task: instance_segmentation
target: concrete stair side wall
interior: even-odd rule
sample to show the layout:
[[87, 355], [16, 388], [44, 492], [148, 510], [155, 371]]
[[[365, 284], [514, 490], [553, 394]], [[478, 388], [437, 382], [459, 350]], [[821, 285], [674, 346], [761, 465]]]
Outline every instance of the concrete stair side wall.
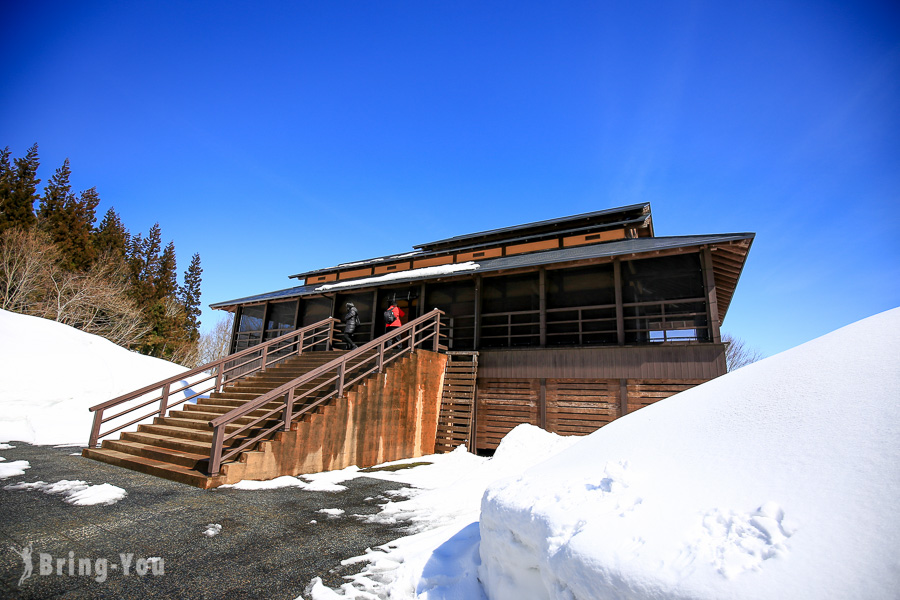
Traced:
[[255, 451], [243, 453], [239, 461], [224, 464], [216, 485], [244, 480], [265, 480], [284, 475], [295, 475], [341, 469], [353, 465], [363, 468], [384, 462], [421, 456], [433, 453], [438, 423], [446, 355], [425, 351], [418, 351], [391, 364], [384, 373], [373, 376], [342, 397], [328, 403], [321, 411], [306, 416], [294, 423], [290, 432], [279, 432], [273, 440], [262, 442]]

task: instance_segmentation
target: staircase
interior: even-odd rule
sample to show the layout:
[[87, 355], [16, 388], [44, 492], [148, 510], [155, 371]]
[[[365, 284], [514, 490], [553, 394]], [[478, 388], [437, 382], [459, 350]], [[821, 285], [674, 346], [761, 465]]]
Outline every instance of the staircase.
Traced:
[[[122, 433], [119, 440], [105, 439], [100, 448], [85, 448], [81, 454], [86, 457], [118, 466], [203, 488], [215, 487], [221, 478], [207, 476], [213, 437], [210, 421], [344, 354], [344, 351], [304, 352], [264, 371], [225, 387], [223, 391], [211, 393], [209, 398], [198, 398], [196, 403], [187, 403], [163, 417], [155, 417], [153, 423], [139, 425], [136, 432]], [[245, 431], [243, 436], [230, 441], [227, 446], [233, 447], [254, 436], [259, 431], [280, 421], [276, 418], [264, 421]], [[280, 403], [274, 401], [227, 426], [227, 431], [234, 431]], [[327, 378], [322, 376], [303, 385], [297, 393], [314, 388]], [[306, 403], [313, 403], [319, 396], [315, 392], [305, 399]], [[319, 407], [303, 418], [308, 420], [323, 407]]]
[[443, 382], [440, 415], [436, 436], [435, 453], [447, 453], [461, 445], [466, 445], [471, 452], [475, 451], [473, 433], [475, 418], [476, 385], [478, 361], [478, 351], [449, 351]]

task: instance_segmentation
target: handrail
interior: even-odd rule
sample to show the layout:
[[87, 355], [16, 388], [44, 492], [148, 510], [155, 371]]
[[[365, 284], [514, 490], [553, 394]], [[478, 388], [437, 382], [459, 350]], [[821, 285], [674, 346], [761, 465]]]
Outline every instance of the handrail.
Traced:
[[[382, 372], [386, 365], [429, 342], [432, 350], [436, 352], [447, 347], [440, 344], [440, 319], [444, 312], [438, 309], [433, 310], [391, 331], [252, 400], [210, 421], [209, 425], [214, 429], [210, 453], [209, 476], [217, 476], [222, 462], [236, 455], [278, 430], [289, 431], [293, 421], [331, 398], [342, 396], [345, 389], [374, 372]], [[250, 415], [252, 420], [230, 431], [226, 430], [238, 420]], [[268, 403], [281, 399], [275, 407], [265, 408]], [[296, 412], [293, 406], [299, 401], [304, 404]], [[308, 384], [312, 387], [301, 392], [300, 388]], [[264, 411], [262, 415], [251, 416], [255, 411]], [[238, 439], [240, 435], [249, 430], [248, 434]]]
[[[100, 439], [143, 420], [156, 415], [165, 417], [167, 410], [210, 391], [220, 391], [226, 382], [245, 378], [289, 357], [302, 354], [304, 350], [323, 343], [330, 349], [333, 341], [335, 324], [341, 322], [334, 318], [326, 318], [316, 323], [293, 331], [273, 339], [128, 393], [89, 408], [94, 414], [93, 424], [89, 440], [89, 447], [95, 447]], [[159, 401], [158, 409], [108, 431], [100, 432], [102, 424]], [[160, 395], [111, 416], [104, 417], [105, 410], [159, 390]], [[171, 404], [167, 403], [170, 396], [190, 389], [193, 394]], [[207, 377], [187, 383], [180, 388], [172, 389], [172, 385], [207, 372]], [[213, 380], [207, 388], [197, 393], [192, 389]], [[253, 354], [259, 354], [248, 360], [237, 363]], [[256, 362], [260, 364], [240, 370]]]

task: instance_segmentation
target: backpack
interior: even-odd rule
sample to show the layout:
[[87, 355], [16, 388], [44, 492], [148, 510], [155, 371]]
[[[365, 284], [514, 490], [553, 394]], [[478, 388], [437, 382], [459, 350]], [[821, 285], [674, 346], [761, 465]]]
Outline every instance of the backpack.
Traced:
[[384, 314], [384, 318], [385, 324], [389, 324], [393, 323], [396, 319], [396, 315], [394, 314], [393, 310], [389, 309], [387, 310], [386, 310]]

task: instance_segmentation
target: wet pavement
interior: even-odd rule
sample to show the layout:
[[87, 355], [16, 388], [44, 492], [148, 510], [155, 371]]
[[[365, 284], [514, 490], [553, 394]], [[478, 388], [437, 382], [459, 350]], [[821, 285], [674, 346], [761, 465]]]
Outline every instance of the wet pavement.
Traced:
[[[330, 588], [345, 583], [341, 576], [359, 571], [360, 565], [340, 566], [340, 560], [363, 554], [368, 549], [404, 535], [400, 528], [367, 523], [352, 515], [375, 514], [386, 492], [402, 485], [364, 477], [342, 483], [349, 489], [339, 492], [314, 492], [290, 488], [256, 491], [202, 490], [72, 455], [81, 451], [78, 447], [52, 448], [12, 442], [14, 449], [0, 450], [7, 463], [26, 459], [32, 467], [23, 474], [0, 481], [0, 598], [243, 598], [292, 599], [302, 596], [311, 579], [319, 575]], [[52, 483], [65, 479], [110, 484], [126, 489], [128, 496], [113, 505], [76, 506], [65, 503], [64, 497], [35, 490], [3, 490], [12, 483], [40, 481]], [[33, 574], [19, 585], [26, 564], [17, 552], [30, 543]], [[333, 519], [317, 511], [324, 508], [342, 508], [346, 514]], [[202, 533], [213, 523], [222, 525], [221, 533], [209, 538]], [[161, 558], [161, 562], [145, 561], [153, 556]]]

